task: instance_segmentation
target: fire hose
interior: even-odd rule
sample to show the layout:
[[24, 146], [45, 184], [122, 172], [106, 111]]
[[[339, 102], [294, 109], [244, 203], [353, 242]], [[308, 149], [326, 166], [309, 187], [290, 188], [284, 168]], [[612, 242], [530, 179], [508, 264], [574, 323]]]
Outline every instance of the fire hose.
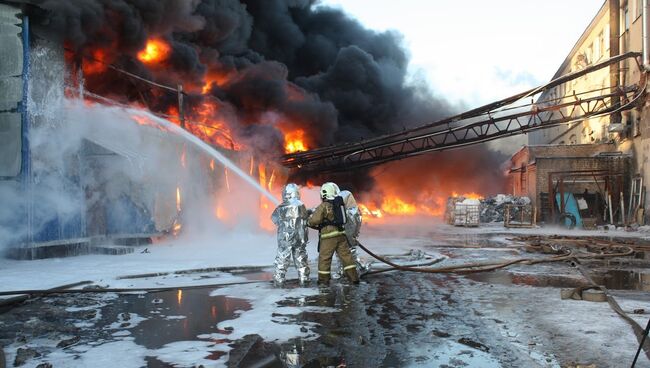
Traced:
[[[132, 288], [96, 288], [74, 289], [64, 289], [60, 288], [50, 289], [15, 290], [11, 291], [0, 291], [0, 296], [19, 295], [23, 295], [38, 296], [56, 294], [69, 294], [92, 293], [108, 293], [112, 292], [116, 293], [139, 292], [159, 292], [176, 290], [181, 289], [186, 290], [206, 288], [214, 288], [226, 286], [240, 285], [258, 283], [268, 283], [268, 280], [249, 280], [247, 281], [224, 283], [181, 286], [174, 286], [154, 287]], [[84, 281], [76, 284], [92, 283], [90, 281]]]
[[357, 245], [368, 254], [379, 261], [392, 267], [392, 269], [385, 270], [371, 271], [363, 274], [364, 277], [368, 275], [395, 270], [413, 272], [437, 274], [438, 273], [448, 273], [465, 274], [491, 271], [517, 264], [533, 265], [534, 264], [567, 261], [575, 261], [583, 259], [600, 259], [604, 258], [629, 256], [634, 254], [634, 250], [628, 246], [620, 247], [627, 250], [623, 252], [612, 253], [590, 254], [574, 255], [572, 251], [567, 250], [562, 254], [546, 258], [519, 258], [511, 260], [499, 262], [475, 263], [469, 263], [445, 267], [428, 268], [408, 266], [402, 266], [376, 254], [358, 242]]
[[547, 258], [540, 259], [524, 258], [520, 258], [508, 261], [492, 263], [471, 263], [439, 268], [425, 268], [399, 265], [389, 260], [374, 253], [360, 243], [356, 244], [371, 256], [381, 262], [391, 266], [391, 268], [363, 273], [362, 277], [373, 274], [397, 270], [401, 271], [427, 273], [433, 274], [446, 273], [467, 274], [491, 271], [517, 264], [533, 265], [534, 264], [564, 261], [573, 261], [581, 273], [592, 285], [603, 291], [611, 308], [627, 322], [630, 324], [636, 337], [640, 344], [632, 366], [634, 368], [640, 350], [643, 349], [650, 360], [650, 343], [646, 342], [646, 337], [650, 328], [650, 320], [645, 330], [628, 315], [623, 310], [613, 297], [610, 295], [605, 287], [601, 285], [597, 285], [589, 275], [580, 262], [580, 260], [595, 259], [601, 259], [615, 257], [621, 257], [633, 255], [635, 250], [628, 246], [619, 247], [627, 250], [623, 252], [574, 255], [572, 251], [567, 250], [562, 254]]

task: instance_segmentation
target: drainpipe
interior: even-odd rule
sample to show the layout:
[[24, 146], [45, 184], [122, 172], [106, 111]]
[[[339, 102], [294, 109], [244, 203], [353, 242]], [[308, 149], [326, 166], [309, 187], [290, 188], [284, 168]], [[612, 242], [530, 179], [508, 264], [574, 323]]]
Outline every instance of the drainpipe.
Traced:
[[648, 28], [650, 24], [648, 24], [648, 19], [650, 8], [648, 8], [650, 5], [650, 1], [646, 0], [643, 0], [643, 69], [646, 71], [650, 71], [650, 31]]
[[[610, 49], [610, 53], [609, 57], [614, 57], [620, 54], [620, 0], [609, 0], [609, 14], [610, 32], [609, 37]], [[620, 69], [618, 63], [614, 63], [609, 67], [610, 71], [610, 86], [614, 88], [618, 88], [620, 84]], [[610, 115], [610, 124], [616, 124], [621, 122], [621, 112]], [[620, 97], [613, 97], [611, 102], [612, 106], [620, 106]]]

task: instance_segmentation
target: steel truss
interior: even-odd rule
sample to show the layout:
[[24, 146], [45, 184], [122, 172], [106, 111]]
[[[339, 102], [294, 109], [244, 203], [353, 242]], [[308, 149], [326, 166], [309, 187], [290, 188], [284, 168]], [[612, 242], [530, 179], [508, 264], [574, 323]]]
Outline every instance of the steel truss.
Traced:
[[359, 142], [285, 155], [282, 162], [287, 167], [303, 171], [336, 172], [372, 166], [387, 162], [423, 154], [429, 152], [462, 147], [565, 124], [575, 123], [587, 119], [610, 115], [634, 107], [645, 90], [645, 79], [638, 85], [609, 88], [584, 92], [542, 102], [516, 105], [516, 103], [540, 94], [552, 88], [631, 57], [638, 62], [639, 53], [627, 53], [604, 61], [582, 70], [559, 78], [545, 85], [441, 121], [405, 131]]

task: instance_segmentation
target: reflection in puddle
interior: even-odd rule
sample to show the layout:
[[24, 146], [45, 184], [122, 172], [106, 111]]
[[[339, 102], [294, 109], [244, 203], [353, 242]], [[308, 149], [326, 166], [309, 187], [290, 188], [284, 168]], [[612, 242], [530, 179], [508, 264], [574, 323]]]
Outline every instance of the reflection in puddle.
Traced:
[[[120, 313], [126, 311], [148, 318], [131, 331], [136, 343], [151, 349], [156, 349], [172, 342], [187, 340], [197, 340], [198, 335], [218, 332], [216, 326], [219, 322], [235, 318], [238, 311], [250, 310], [251, 306], [246, 300], [221, 296], [210, 297], [211, 289], [194, 289], [184, 290], [180, 290], [152, 293], [141, 295], [125, 295], [121, 296], [124, 305], [114, 312]], [[107, 317], [109, 321], [112, 316], [108, 313]]]
[[493, 284], [508, 285], [526, 285], [538, 287], [575, 287], [587, 285], [583, 278], [566, 275], [532, 274], [524, 273], [520, 273], [504, 271], [494, 271], [492, 272], [480, 273], [465, 275], [466, 278], [475, 281]]

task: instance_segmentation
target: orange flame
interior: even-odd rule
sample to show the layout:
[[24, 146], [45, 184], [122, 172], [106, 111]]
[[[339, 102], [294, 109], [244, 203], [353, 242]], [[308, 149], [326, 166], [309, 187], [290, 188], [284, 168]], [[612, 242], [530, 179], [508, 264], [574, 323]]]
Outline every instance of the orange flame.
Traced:
[[485, 198], [481, 195], [477, 193], [473, 192], [461, 194], [459, 194], [456, 192], [452, 192], [452, 194], [451, 196], [455, 198], [462, 197], [468, 199], [474, 199], [481, 200]]
[[393, 196], [388, 196], [383, 199], [381, 206], [382, 211], [388, 214], [393, 215], [413, 215], [417, 213], [417, 208], [415, 204], [408, 203], [401, 199], [397, 197]]
[[226, 168], [224, 168], [225, 181], [227, 190], [230, 194], [230, 187], [228, 175], [228, 169]]
[[213, 158], [210, 162], [209, 166], [212, 172], [213, 170], [214, 172], [215, 167], [214, 160]]
[[275, 170], [273, 170], [269, 179], [268, 184], [268, 189], [271, 193], [273, 190], [273, 184], [275, 177]]
[[137, 58], [142, 62], [146, 64], [151, 64], [158, 63], [167, 59], [171, 52], [171, 47], [167, 43], [160, 39], [148, 39], [145, 48], [137, 54]]
[[176, 190], [176, 206], [177, 212], [181, 212], [181, 198], [180, 187], [177, 187]]
[[[261, 195], [260, 200], [259, 224], [262, 229], [270, 231], [274, 229], [274, 225], [270, 219], [270, 215], [272, 210], [268, 199]], [[259, 183], [263, 187], [268, 188], [269, 184], [267, 180], [266, 166], [262, 162], [258, 166]]]
[[285, 153], [291, 153], [300, 152], [308, 150], [308, 148], [305, 142], [305, 131], [301, 129], [297, 129], [299, 130], [292, 131], [285, 134]]
[[378, 209], [371, 209], [366, 206], [367, 205], [359, 204], [359, 209], [361, 213], [363, 216], [381, 218], [383, 217], [383, 213]]
[[103, 73], [107, 70], [106, 59], [106, 54], [104, 50], [100, 49], [96, 49], [91, 51], [91, 58], [84, 58], [82, 68], [84, 75], [90, 75]]
[[[420, 201], [414, 202], [410, 202], [405, 199], [395, 195], [388, 195], [381, 199], [378, 206], [375, 201], [363, 204], [359, 203], [359, 209], [362, 215], [369, 220], [382, 218], [385, 216], [422, 216], [439, 217], [444, 214], [446, 206], [446, 199], [443, 195], [431, 198], [426, 198]], [[471, 193], [459, 194], [454, 192], [451, 196], [478, 199], [483, 199], [482, 195], [472, 192]]]
[[206, 94], [209, 93], [211, 88], [212, 88], [213, 84], [219, 86], [223, 86], [229, 82], [232, 77], [231, 73], [226, 72], [222, 71], [211, 71], [207, 73], [205, 78], [205, 82], [202, 88], [202, 94]]

